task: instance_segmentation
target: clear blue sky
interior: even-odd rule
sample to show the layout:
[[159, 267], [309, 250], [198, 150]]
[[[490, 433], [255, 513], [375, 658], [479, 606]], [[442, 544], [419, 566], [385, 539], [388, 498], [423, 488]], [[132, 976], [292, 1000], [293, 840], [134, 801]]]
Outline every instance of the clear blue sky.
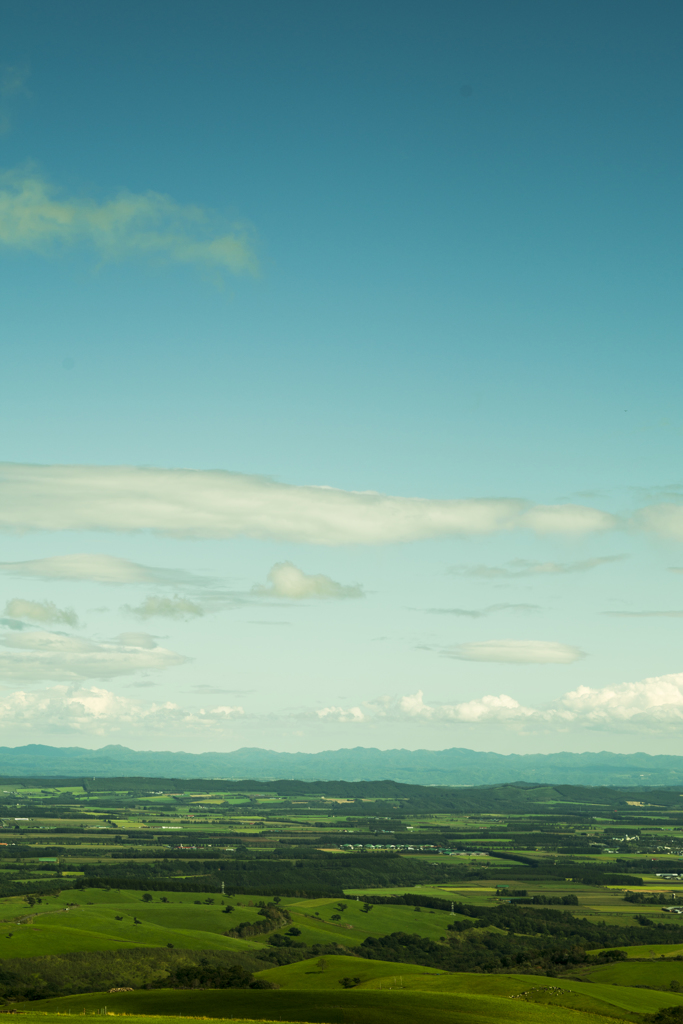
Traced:
[[0, 741], [216, 749], [253, 745], [306, 750], [355, 745], [530, 750], [595, 749], [677, 751], [683, 719], [683, 517], [681, 367], [681, 6], [673, 2], [309, 2], [0, 0], [0, 303], [3, 353], [0, 380], [0, 598]]

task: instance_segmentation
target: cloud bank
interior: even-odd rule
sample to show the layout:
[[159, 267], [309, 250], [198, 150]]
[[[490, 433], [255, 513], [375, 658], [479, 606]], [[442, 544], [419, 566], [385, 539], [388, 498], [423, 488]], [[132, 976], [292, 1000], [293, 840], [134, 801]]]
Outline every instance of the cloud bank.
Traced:
[[[57, 685], [38, 692], [19, 690], [0, 699], [0, 731], [21, 729], [60, 733], [91, 730], [100, 735], [113, 732], [136, 734], [138, 730], [182, 728], [186, 733], [220, 732], [236, 719], [246, 718], [258, 725], [308, 722], [319, 728], [337, 724], [359, 727], [405, 722], [437, 726], [502, 726], [526, 733], [566, 733], [579, 730], [593, 730], [606, 733], [683, 732], [683, 672], [601, 688], [580, 687], [545, 705], [525, 706], [508, 694], [492, 694], [452, 703], [427, 703], [421, 690], [396, 699], [382, 698], [349, 707], [333, 706], [267, 713], [247, 713], [242, 706], [221, 705], [211, 708], [182, 708], [173, 702], [145, 702], [118, 695], [95, 685], [86, 686], [78, 679], [73, 686]], [[216, 688], [206, 687], [207, 692], [219, 692]]]
[[602, 730], [611, 732], [677, 730], [683, 729], [683, 672], [595, 689], [584, 685], [565, 694], [558, 700], [543, 706], [524, 706], [507, 694], [489, 695], [456, 704], [428, 705], [424, 703], [422, 691], [402, 698], [399, 703], [399, 713], [414, 719], [460, 722], [516, 724], [525, 728], [543, 731], [564, 731], [577, 728]]
[[185, 264], [198, 264], [230, 270], [234, 273], [256, 271], [256, 260], [243, 231], [215, 236], [210, 230], [207, 215], [200, 208], [179, 205], [166, 196], [151, 192], [141, 195], [125, 193], [99, 204], [89, 199], [58, 199], [55, 189], [37, 175], [11, 170], [0, 175], [0, 246], [46, 254], [74, 245], [85, 244], [94, 249], [101, 258], [112, 260], [135, 256], [145, 256]]
[[336, 599], [359, 598], [364, 596], [363, 588], [359, 585], [343, 585], [322, 574], [310, 575], [305, 573], [290, 562], [282, 562], [273, 566], [267, 577], [269, 582], [266, 586], [256, 584], [252, 589], [252, 593], [259, 596], [298, 600], [309, 599]]
[[243, 708], [225, 705], [213, 708], [209, 711], [184, 709], [171, 702], [146, 704], [95, 686], [81, 687], [56, 686], [40, 693], [19, 691], [0, 699], [0, 723], [7, 728], [45, 731], [58, 733], [77, 732], [99, 735], [108, 735], [118, 732], [132, 733], [166, 732], [175, 728], [185, 731], [204, 732], [217, 729], [243, 714]]
[[429, 499], [393, 496], [372, 492], [351, 492], [324, 486], [300, 486], [278, 483], [266, 478], [222, 471], [170, 470], [127, 467], [67, 466], [34, 466], [4, 463], [0, 467], [0, 530], [70, 530], [151, 531], [176, 537], [217, 539], [238, 536], [319, 544], [380, 544], [448, 536], [485, 534], [516, 529], [532, 529], [539, 533], [579, 534], [616, 528], [617, 519], [606, 512], [574, 505], [534, 506], [522, 500], [503, 498], [463, 499]]

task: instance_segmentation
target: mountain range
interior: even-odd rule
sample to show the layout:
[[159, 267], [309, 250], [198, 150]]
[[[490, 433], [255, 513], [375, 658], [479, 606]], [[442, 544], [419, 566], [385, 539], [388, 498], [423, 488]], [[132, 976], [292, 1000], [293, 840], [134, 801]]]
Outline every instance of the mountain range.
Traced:
[[291, 753], [248, 747], [229, 752], [194, 753], [162, 751], [136, 751], [120, 745], [108, 745], [98, 749], [31, 744], [13, 748], [0, 746], [0, 775], [7, 777], [144, 777], [271, 780], [275, 779], [322, 780], [386, 780], [423, 785], [477, 786], [510, 782], [622, 786], [683, 786], [683, 756], [609, 753], [500, 754], [455, 747], [438, 751], [355, 747], [316, 753]]

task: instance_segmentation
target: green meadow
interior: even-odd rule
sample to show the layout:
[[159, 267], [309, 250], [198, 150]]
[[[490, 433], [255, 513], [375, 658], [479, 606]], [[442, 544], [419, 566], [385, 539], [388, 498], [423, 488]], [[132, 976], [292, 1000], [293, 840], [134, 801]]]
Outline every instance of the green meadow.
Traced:
[[[154, 892], [151, 902], [145, 902], [139, 892], [84, 889], [75, 893], [67, 891], [27, 913], [25, 901], [16, 898], [5, 900], [0, 907], [0, 957], [51, 955], [71, 951], [174, 946], [180, 949], [249, 950], [267, 945], [268, 934], [254, 936], [249, 940], [223, 935], [241, 923], [262, 922], [254, 897], [240, 896], [227, 898], [205, 893]], [[291, 917], [291, 926], [299, 929], [297, 940], [308, 945], [335, 943], [352, 949], [369, 936], [381, 936], [394, 931], [404, 931], [438, 941], [448, 934], [447, 927], [455, 918], [444, 911], [409, 907], [373, 906], [369, 912], [364, 911], [362, 902], [349, 898], [342, 913], [337, 912], [337, 899], [282, 900]], [[227, 903], [234, 907], [230, 914], [223, 913]]]
[[[106, 1007], [108, 1012], [144, 1015], [145, 1022], [155, 1015], [163, 1018], [188, 1016], [233, 1019], [299, 1021], [314, 1024], [417, 1024], [497, 1024], [501, 1021], [537, 1024], [607, 1024], [604, 1014], [586, 1008], [578, 1017], [576, 1009], [563, 1005], [541, 1004], [502, 997], [465, 993], [451, 994], [402, 990], [370, 991], [359, 989], [334, 991], [305, 989], [278, 991], [244, 991], [240, 990], [189, 992], [165, 991], [126, 993], [105, 993], [51, 1000], [31, 1006], [60, 1014], [96, 1013]], [[627, 1015], [616, 1019], [635, 1019]]]

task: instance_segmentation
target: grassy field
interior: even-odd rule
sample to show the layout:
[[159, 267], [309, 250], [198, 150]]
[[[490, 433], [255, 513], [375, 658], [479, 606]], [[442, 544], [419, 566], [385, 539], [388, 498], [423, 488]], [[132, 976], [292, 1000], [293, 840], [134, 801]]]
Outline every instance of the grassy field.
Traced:
[[[145, 903], [140, 893], [86, 890], [76, 896], [68, 892], [27, 913], [25, 903], [19, 899], [7, 900], [2, 907], [2, 925], [0, 929], [0, 957], [17, 957], [48, 955], [68, 952], [113, 950], [125, 948], [155, 948], [171, 946], [180, 949], [235, 950], [254, 951], [266, 947], [268, 934], [256, 936], [249, 940], [222, 935], [240, 923], [262, 921], [255, 906], [241, 905], [238, 898], [231, 901], [235, 908], [231, 914], [224, 914], [221, 901], [206, 906], [203, 894], [167, 894], [168, 903], [162, 903], [155, 892], [153, 902]], [[404, 931], [437, 940], [447, 935], [447, 924], [454, 919], [446, 912], [412, 908], [375, 906], [369, 913], [363, 912], [361, 901], [349, 900], [337, 923], [330, 919], [338, 910], [336, 899], [297, 901], [285, 900], [294, 925], [300, 932], [296, 939], [307, 944], [341, 944], [349, 948], [357, 946], [368, 936], [380, 936], [393, 931]], [[78, 906], [67, 906], [77, 898], [82, 901]]]
[[[188, 1017], [126, 1015], [126, 1024], [182, 1024], [187, 1024]], [[28, 1021], [38, 1024], [63, 1024], [63, 1013], [50, 1013], [43, 1011], [27, 1011], [21, 1010], [21, 1014]], [[232, 1024], [275, 1024], [275, 1022], [263, 1019], [259, 1020], [239, 1018], [229, 1018]], [[99, 1010], [92, 1010], [87, 1013], [99, 1015]], [[305, 1024], [305, 1022], [293, 1022], [293, 1024]], [[108, 1012], [107, 1015], [113, 1015]]]
[[[5, 900], [0, 907], [0, 956], [34, 956], [81, 950], [108, 950], [126, 947], [163, 947], [171, 944], [176, 948], [222, 950], [252, 950], [267, 943], [268, 933], [246, 940], [222, 935], [242, 922], [262, 922], [255, 899], [244, 896], [227, 899], [200, 893], [153, 893], [152, 902], [145, 902], [140, 892], [89, 889], [76, 892], [66, 891], [59, 897], [52, 897], [28, 912], [24, 901], [17, 897]], [[291, 913], [292, 925], [301, 931], [297, 939], [309, 945], [336, 943], [352, 948], [369, 936], [381, 936], [396, 930], [414, 933], [437, 941], [448, 934], [447, 926], [454, 918], [446, 912], [400, 906], [374, 906], [370, 912], [364, 912], [362, 901], [345, 899], [346, 909], [339, 913], [337, 899], [299, 900], [289, 898], [280, 903]], [[236, 908], [229, 914], [222, 913], [227, 902]], [[340, 921], [331, 921], [332, 915], [339, 915]]]
[[[375, 905], [370, 912], [364, 912], [362, 902], [353, 899], [345, 900], [347, 909], [338, 915], [342, 919], [338, 922], [331, 921], [339, 901], [334, 899], [324, 899], [290, 903], [287, 908], [291, 914], [293, 922], [303, 932], [298, 938], [310, 945], [316, 943], [336, 942], [351, 947], [359, 944], [368, 936], [379, 936], [398, 931], [418, 934], [436, 941], [448, 935], [447, 926], [453, 919], [447, 912], [422, 908], [419, 912], [409, 906], [389, 906]], [[230, 917], [237, 917], [243, 911], [239, 907]]]
[[683, 991], [683, 961], [666, 958], [653, 961], [637, 962], [633, 961], [603, 965], [588, 969], [587, 976], [591, 981], [613, 985], [647, 986], [652, 989], [671, 990], [671, 983], [678, 983]]
[[0, 957], [38, 956], [77, 951], [93, 951], [125, 948], [173, 946], [186, 949], [237, 950], [254, 948], [253, 943], [220, 934], [231, 927], [241, 910], [244, 920], [258, 919], [256, 910], [238, 908], [230, 915], [223, 914], [220, 901], [208, 906], [202, 900], [210, 897], [203, 894], [169, 893], [165, 905], [159, 899], [165, 893], [155, 893], [155, 902], [146, 905], [140, 892], [121, 892], [91, 889], [78, 892], [66, 891], [59, 897], [52, 897], [27, 913], [26, 904], [19, 898], [4, 900], [1, 908]]
[[[147, 992], [96, 994], [41, 1001], [30, 1005], [32, 1009], [75, 1014], [96, 1012], [105, 1007], [114, 1013], [144, 1014], [147, 1022], [150, 1014], [167, 1017], [200, 1016], [225, 1019], [274, 1020], [309, 1022], [319, 1024], [410, 1024], [496, 1024], [503, 1022], [526, 1024], [606, 1024], [605, 1015], [587, 1010], [578, 1015], [576, 1009], [555, 1005], [542, 1005], [522, 1000], [464, 993], [452, 994], [400, 990], [371, 991], [355, 989], [346, 991], [306, 990], [264, 991], [235, 990], [194, 992], [161, 990]], [[631, 1014], [616, 1019], [633, 1020]]]
[[319, 966], [320, 959], [308, 960], [293, 964], [268, 969], [257, 973], [256, 977], [272, 982], [282, 988], [313, 990], [329, 990], [340, 991], [340, 980], [345, 977], [358, 978], [363, 986], [372, 987], [375, 982], [379, 985], [384, 981], [383, 988], [402, 988], [404, 980], [415, 975], [418, 979], [426, 979], [430, 976], [442, 977], [444, 973], [433, 968], [410, 964], [397, 964], [384, 961], [372, 961], [350, 956], [333, 956], [324, 958], [324, 967]]
[[[382, 1007], [391, 1007], [391, 1016], [417, 1012], [419, 1020], [440, 1021], [442, 1012], [449, 1009], [455, 1020], [522, 1020], [525, 1012], [531, 1019], [563, 1020], [561, 1010], [586, 1015], [636, 1021], [639, 1014], [652, 1013], [669, 1006], [683, 1006], [683, 996], [673, 992], [633, 987], [605, 979], [588, 982], [520, 975], [451, 974], [424, 967], [376, 961], [362, 961], [354, 957], [334, 956], [263, 970], [256, 975], [279, 986], [279, 990], [157, 990], [68, 996], [23, 1005], [35, 1009], [65, 1013], [93, 1012], [103, 1007], [114, 1013], [165, 1014], [216, 1017], [244, 1016], [264, 1019], [271, 1015], [286, 1020], [317, 1021], [375, 1021]], [[355, 987], [350, 989], [341, 986], [342, 979], [352, 979]], [[536, 1016], [541, 1009], [548, 1017]], [[389, 997], [395, 1001], [381, 1003]]]

